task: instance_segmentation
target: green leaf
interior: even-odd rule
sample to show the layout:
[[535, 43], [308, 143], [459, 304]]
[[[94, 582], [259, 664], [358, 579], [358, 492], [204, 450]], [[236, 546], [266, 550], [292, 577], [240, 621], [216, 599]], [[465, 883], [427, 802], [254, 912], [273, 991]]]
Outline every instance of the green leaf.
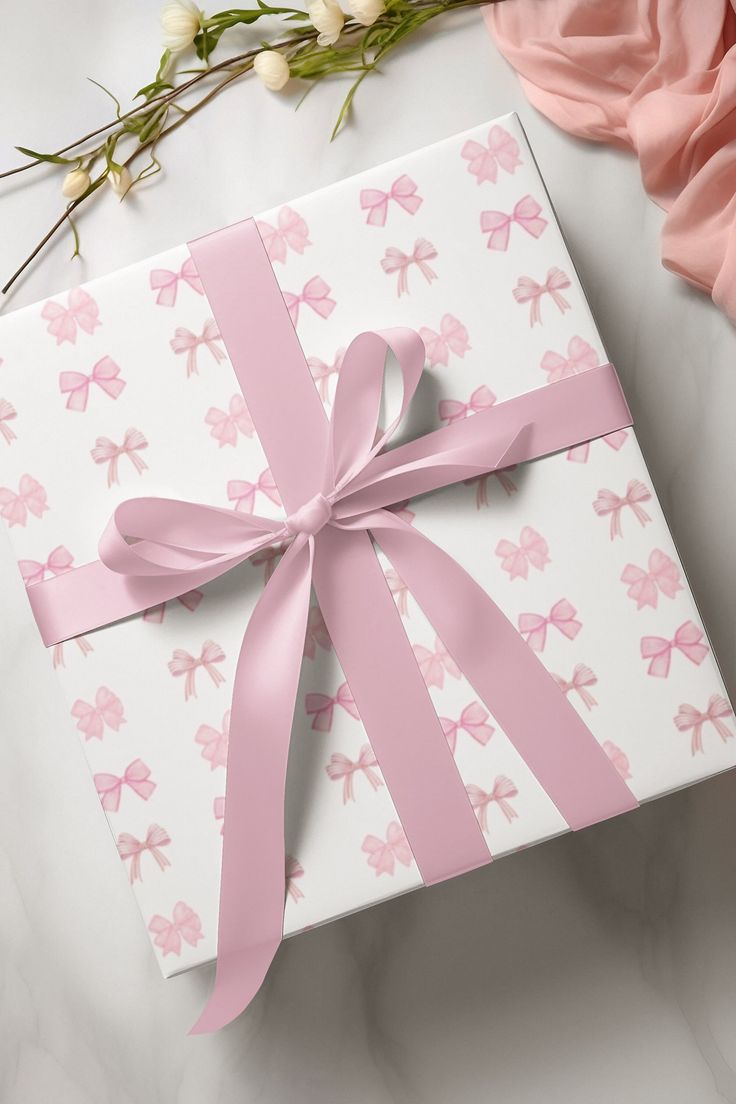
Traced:
[[17, 146], [15, 148], [21, 153], [26, 156], [36, 160], [56, 164], [73, 164], [78, 163], [79, 158], [67, 158], [53, 154], [46, 154], [35, 151], [25, 147]]
[[113, 102], [116, 108], [116, 117], [120, 120], [122, 111], [120, 103], [113, 93], [98, 81], [92, 78], [87, 78], [90, 82], [104, 92]]
[[74, 250], [69, 259], [73, 259], [77, 257], [81, 257], [80, 239], [79, 236], [75, 221], [68, 214], [67, 219], [73, 235], [74, 243]]

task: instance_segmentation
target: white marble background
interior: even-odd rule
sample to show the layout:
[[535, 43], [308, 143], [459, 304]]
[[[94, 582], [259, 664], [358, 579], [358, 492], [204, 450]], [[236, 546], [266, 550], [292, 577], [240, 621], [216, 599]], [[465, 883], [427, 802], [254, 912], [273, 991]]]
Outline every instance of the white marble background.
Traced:
[[[249, 1013], [216, 1037], [186, 1037], [212, 980], [208, 969], [163, 982], [99, 809], [53, 673], [36, 637], [4, 532], [0, 544], [0, 1099], [5, 1104], [328, 1104], [463, 1104], [494, 1099], [509, 1104], [711, 1104], [736, 1098], [736, 779], [727, 775], [619, 819], [299, 937], [286, 945]], [[624, 381], [643, 447], [731, 690], [736, 687], [736, 497], [731, 490], [736, 463], [736, 337], [710, 302], [663, 271], [657, 259], [661, 215], [642, 194], [635, 161], [622, 154], [572, 141], [528, 108], [513, 76], [490, 43], [476, 12], [446, 19], [363, 85], [354, 122], [333, 146], [326, 140], [344, 88], [326, 83], [294, 114], [295, 97], [270, 98], [250, 81], [236, 86], [161, 147], [167, 177], [120, 207], [107, 195], [81, 221], [85, 260], [69, 265], [70, 239], [63, 236], [4, 305], [9, 310], [506, 111], [519, 110], [555, 202], [607, 344]], [[12, 163], [15, 142], [46, 147], [108, 119], [108, 104], [83, 76], [99, 78], [122, 94], [148, 81], [156, 63], [158, 4], [148, 0], [27, 0], [3, 7], [3, 60], [0, 71], [0, 164]], [[59, 212], [57, 185], [43, 169], [0, 188], [0, 276], [11, 271]]]

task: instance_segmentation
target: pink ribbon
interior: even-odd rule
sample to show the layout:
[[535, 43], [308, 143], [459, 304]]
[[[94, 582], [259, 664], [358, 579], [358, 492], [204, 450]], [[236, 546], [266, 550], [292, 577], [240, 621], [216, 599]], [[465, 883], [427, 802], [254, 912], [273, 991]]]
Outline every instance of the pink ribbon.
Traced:
[[[359, 334], [346, 351], [329, 423], [255, 224], [247, 221], [189, 245], [288, 516], [282, 521], [203, 504], [160, 498], [132, 498], [118, 505], [99, 542], [100, 559], [27, 589], [45, 643], [53, 644], [175, 597], [217, 577], [275, 542], [288, 546], [250, 616], [234, 673], [225, 803], [217, 969], [214, 992], [193, 1031], [212, 1031], [233, 1019], [253, 998], [281, 941], [285, 890], [283, 807], [289, 745], [313, 585], [326, 627], [399, 816], [406, 844], [377, 841], [376, 873], [398, 848], [412, 856], [426, 885], [490, 862], [489, 853], [374, 548], [378, 543], [468, 681], [573, 829], [637, 807], [635, 798], [552, 677], [489, 596], [453, 559], [387, 506], [468, 478], [551, 453], [632, 424], [613, 367], [607, 365], [503, 402], [400, 446], [383, 451], [410, 406], [424, 367], [424, 349], [417, 333], [403, 329]], [[402, 406], [385, 431], [377, 433], [386, 351], [395, 354], [403, 382]]]
[[511, 214], [490, 210], [481, 212], [480, 218], [481, 232], [489, 234], [488, 250], [507, 251], [511, 226], [514, 222], [534, 238], [539, 238], [548, 224], [544, 218], [540, 217], [542, 208], [529, 194], [517, 202]]
[[123, 861], [131, 859], [130, 872], [130, 882], [142, 881], [141, 868], [141, 858], [144, 852], [149, 851], [162, 871], [170, 864], [170, 860], [160, 849], [170, 844], [171, 840], [165, 830], [158, 825], [154, 824], [149, 827], [145, 840], [141, 841], [131, 834], [126, 832], [120, 833], [117, 840], [118, 852]]
[[19, 560], [19, 567], [24, 583], [28, 586], [44, 580], [47, 574], [58, 575], [71, 569], [73, 562], [73, 556], [62, 544], [51, 551], [46, 561], [42, 563], [34, 560]]
[[105, 356], [93, 366], [92, 372], [88, 374], [72, 371], [60, 372], [59, 383], [61, 394], [67, 394], [66, 409], [81, 412], [85, 411], [87, 406], [90, 384], [95, 384], [113, 399], [117, 399], [126, 386], [125, 381], [119, 378], [120, 368], [109, 356]]
[[417, 195], [417, 185], [408, 175], [404, 174], [395, 180], [388, 192], [377, 189], [362, 189], [360, 195], [360, 203], [361, 209], [369, 211], [366, 219], [367, 225], [378, 226], [385, 226], [389, 202], [393, 200], [408, 213], [413, 215], [417, 212], [423, 201], [421, 197]]
[[520, 277], [513, 291], [514, 298], [520, 303], [530, 302], [530, 326], [541, 323], [541, 298], [548, 293], [562, 314], [571, 307], [560, 291], [570, 287], [570, 279], [559, 269], [554, 267], [548, 271], [547, 280], [541, 285], [528, 276]]

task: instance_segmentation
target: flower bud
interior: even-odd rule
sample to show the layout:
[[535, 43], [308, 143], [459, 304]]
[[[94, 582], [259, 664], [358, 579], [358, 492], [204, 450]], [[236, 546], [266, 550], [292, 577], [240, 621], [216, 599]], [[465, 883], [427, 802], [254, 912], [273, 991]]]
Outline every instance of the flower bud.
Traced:
[[313, 0], [307, 6], [307, 11], [310, 19], [315, 28], [319, 33], [317, 41], [321, 45], [332, 45], [338, 40], [344, 24], [345, 19], [344, 14], [336, 0]]
[[386, 11], [386, 4], [381, 0], [347, 0], [348, 9], [357, 22], [364, 26], [371, 26]]
[[164, 6], [161, 12], [160, 21], [163, 34], [162, 39], [164, 47], [175, 53], [185, 50], [190, 46], [201, 27], [201, 12], [192, 0], [170, 0]]
[[62, 185], [62, 192], [63, 196], [71, 201], [79, 199], [88, 189], [91, 182], [89, 174], [84, 170], [79, 167], [68, 172], [65, 176]]
[[132, 182], [131, 174], [126, 166], [121, 166], [120, 172], [111, 168], [107, 178], [109, 184], [114, 193], [122, 198], [131, 186]]
[[263, 50], [256, 55], [253, 64], [254, 70], [268, 90], [275, 91], [280, 91], [285, 85], [289, 79], [290, 73], [289, 65], [286, 59], [280, 52], [272, 50]]

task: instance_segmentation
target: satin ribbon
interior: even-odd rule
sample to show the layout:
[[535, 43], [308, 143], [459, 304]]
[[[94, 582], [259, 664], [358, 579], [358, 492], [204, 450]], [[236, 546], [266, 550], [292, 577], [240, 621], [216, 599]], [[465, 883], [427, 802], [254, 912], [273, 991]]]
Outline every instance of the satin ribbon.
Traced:
[[[283, 815], [287, 757], [309, 609], [310, 587], [314, 587], [333, 643], [425, 884], [486, 864], [491, 858], [371, 542], [376, 540], [427, 615], [448, 651], [573, 829], [636, 807], [637, 801], [564, 694], [490, 597], [454, 560], [387, 507], [410, 497], [563, 449], [632, 424], [613, 366], [605, 365], [510, 400], [388, 451], [383, 450], [408, 409], [424, 367], [424, 346], [412, 330], [361, 333], [346, 351], [329, 424], [255, 224], [249, 220], [189, 245], [286, 510], [283, 522], [201, 504], [161, 498], [134, 498], [119, 505], [100, 539], [100, 560], [28, 588], [29, 599], [46, 644], [53, 644], [191, 591], [276, 542], [286, 544], [285, 554], [268, 581], [247, 624], [235, 673], [227, 773], [216, 981], [213, 993], [193, 1032], [213, 1031], [238, 1015], [256, 993], [281, 940], [285, 893]], [[384, 433], [377, 430], [386, 355], [395, 354], [403, 380], [402, 408]]]

